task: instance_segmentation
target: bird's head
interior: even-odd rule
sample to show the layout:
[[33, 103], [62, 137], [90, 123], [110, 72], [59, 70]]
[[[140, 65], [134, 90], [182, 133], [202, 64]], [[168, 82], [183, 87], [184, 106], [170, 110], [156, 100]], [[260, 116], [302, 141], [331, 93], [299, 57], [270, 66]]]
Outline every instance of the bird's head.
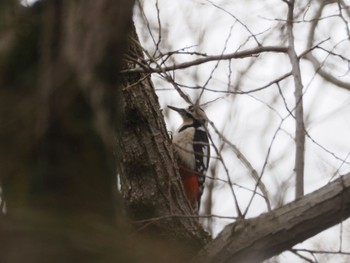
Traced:
[[183, 120], [183, 123], [186, 125], [194, 124], [196, 126], [203, 126], [207, 127], [208, 123], [208, 118], [206, 114], [203, 109], [202, 110], [199, 106], [193, 105], [192, 105], [187, 108], [179, 108], [168, 105], [168, 109], [169, 108], [179, 113]]

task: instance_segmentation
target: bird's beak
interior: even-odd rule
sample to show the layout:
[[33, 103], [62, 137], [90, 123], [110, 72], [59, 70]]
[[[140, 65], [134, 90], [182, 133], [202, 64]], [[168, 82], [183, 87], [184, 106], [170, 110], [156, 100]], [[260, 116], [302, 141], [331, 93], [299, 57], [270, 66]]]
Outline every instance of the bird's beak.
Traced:
[[168, 105], [167, 107], [181, 114], [182, 112], [183, 114], [185, 110], [184, 109], [175, 107]]

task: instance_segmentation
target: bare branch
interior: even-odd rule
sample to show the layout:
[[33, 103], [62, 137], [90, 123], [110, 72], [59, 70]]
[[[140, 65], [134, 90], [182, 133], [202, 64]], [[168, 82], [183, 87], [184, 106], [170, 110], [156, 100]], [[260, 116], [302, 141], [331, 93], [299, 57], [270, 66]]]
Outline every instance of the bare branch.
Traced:
[[303, 196], [304, 192], [304, 171], [305, 149], [304, 117], [303, 102], [303, 86], [301, 78], [299, 59], [296, 53], [294, 45], [293, 21], [294, 5], [294, 0], [290, 0], [288, 3], [288, 9], [287, 30], [288, 40], [289, 46], [288, 53], [293, 70], [292, 71], [294, 79], [295, 91], [295, 99], [296, 107], [295, 112], [296, 124], [295, 139], [296, 147], [295, 162], [295, 166], [294, 170], [296, 175], [296, 198]]
[[334, 251], [320, 250], [304, 249], [297, 248], [299, 249], [297, 249], [295, 248], [291, 250], [293, 251], [304, 252], [316, 254], [339, 254], [346, 255], [350, 256], [350, 252], [338, 251]]
[[212, 262], [220, 263], [227, 262], [260, 262], [291, 248], [291, 247], [340, 222], [350, 216], [350, 173], [320, 189], [280, 208], [255, 218], [236, 222], [225, 227], [218, 237], [206, 246], [195, 258], [194, 262], [199, 262], [203, 263]]
[[[253, 167], [252, 165], [239, 149], [232, 143], [221, 133], [220, 133], [212, 121], [210, 124], [222, 140], [224, 143], [228, 144], [233, 151], [236, 155], [236, 156], [242, 163], [250, 172], [253, 178], [256, 182], [256, 186], [260, 189], [266, 202], [268, 210], [270, 211], [271, 210], [271, 206], [269, 200], [269, 194], [267, 189], [257, 172]], [[229, 179], [229, 183], [231, 184], [231, 182]], [[256, 187], [254, 191], [255, 193], [256, 191]], [[245, 215], [246, 213], [242, 214]]]
[[288, 53], [288, 48], [281, 46], [264, 46], [266, 47], [260, 46], [262, 47], [257, 47], [252, 49], [248, 49], [243, 51], [238, 51], [230, 54], [214, 55], [201, 58], [190, 61], [163, 67], [161, 68], [154, 68], [150, 67], [146, 68], [142, 67], [135, 67], [134, 69], [130, 69], [121, 71], [123, 73], [160, 73], [179, 69], [183, 69], [209, 62], [213, 61], [224, 60], [237, 59], [257, 56], [261, 53], [269, 52], [284, 53]]
[[293, 250], [293, 249], [289, 251], [303, 260], [307, 262], [314, 263], [316, 262], [312, 260], [307, 257], [302, 255], [298, 250]]
[[[341, 88], [348, 90], [350, 90], [350, 83], [342, 81], [337, 78], [333, 75], [328, 73], [323, 69], [322, 70], [323, 63], [319, 62], [319, 60], [310, 52], [306, 56], [302, 56], [306, 59], [310, 61], [314, 68], [322, 78], [323, 78], [327, 81]], [[320, 4], [315, 15], [315, 17], [311, 24], [309, 32], [307, 44], [307, 48], [311, 48], [314, 40], [315, 35], [315, 31], [325, 6], [331, 2], [324, 1], [320, 1]], [[340, 10], [340, 15], [343, 20], [344, 18]], [[346, 28], [348, 33], [349, 30], [346, 22]]]
[[[210, 135], [210, 133], [208, 133], [210, 142], [211, 142], [216, 154], [217, 154], [218, 158], [221, 162], [225, 171], [230, 188], [234, 201], [238, 216], [240, 218], [242, 217], [242, 213], [238, 202], [237, 197], [234, 191], [233, 186], [232, 180], [231, 180], [228, 169], [220, 152], [214, 143], [212, 138]], [[213, 128], [215, 127], [213, 123], [214, 122], [209, 121], [209, 122]]]
[[256, 35], [251, 32], [251, 31], [246, 24], [245, 24], [239, 19], [237, 17], [227, 10], [217, 5], [211, 1], [210, 0], [206, 0], [215, 7], [229, 15], [237, 21], [237, 22], [243, 26], [250, 35], [250, 37], [254, 38], [255, 41], [258, 46], [261, 46], [261, 44], [256, 37]]

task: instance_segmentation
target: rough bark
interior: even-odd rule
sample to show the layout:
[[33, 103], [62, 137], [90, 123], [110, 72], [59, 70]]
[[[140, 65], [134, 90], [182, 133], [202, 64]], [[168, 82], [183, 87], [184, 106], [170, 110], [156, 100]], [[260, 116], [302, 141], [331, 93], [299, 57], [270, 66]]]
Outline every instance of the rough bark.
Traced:
[[206, 246], [195, 258], [195, 262], [201, 263], [212, 262], [218, 263], [229, 262], [260, 262], [273, 256], [279, 254], [295, 245], [344, 220], [350, 216], [350, 174], [347, 174], [322, 188], [280, 208], [255, 218], [236, 222], [225, 227], [218, 237]]
[[[163, 116], [149, 75], [142, 73], [126, 73], [123, 82], [123, 92], [122, 109], [123, 117], [117, 137], [117, 145], [116, 154], [123, 196], [128, 215], [133, 221], [138, 229], [144, 229], [180, 241], [186, 240], [193, 246], [199, 248], [206, 242], [207, 236], [200, 225], [183, 193], [170, 139], [166, 129]], [[135, 29], [133, 29], [130, 36], [128, 50], [124, 63], [124, 69], [133, 69], [136, 65], [135, 61], [143, 60], [143, 53], [138, 40]]]

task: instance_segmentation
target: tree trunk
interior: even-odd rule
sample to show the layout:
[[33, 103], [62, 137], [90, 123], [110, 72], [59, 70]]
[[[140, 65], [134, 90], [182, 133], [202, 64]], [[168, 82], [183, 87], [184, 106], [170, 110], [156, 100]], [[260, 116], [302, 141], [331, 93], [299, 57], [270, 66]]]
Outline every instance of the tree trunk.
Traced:
[[[149, 74], [135, 73], [125, 73], [123, 81], [123, 96], [122, 107], [123, 117], [117, 137], [117, 154], [118, 171], [120, 176], [123, 196], [128, 215], [133, 221], [138, 229], [142, 229], [162, 235], [180, 241], [188, 241], [192, 247], [200, 248], [207, 240], [207, 235], [203, 230], [184, 195], [176, 163], [174, 158], [172, 146], [165, 125], [163, 116]], [[143, 54], [136, 33], [133, 27], [129, 40], [128, 50], [125, 59], [123, 69], [131, 69], [136, 67], [136, 61], [143, 61]]]
[[[116, 259], [133, 259], [136, 255], [128, 255], [125, 244], [127, 227], [121, 215], [121, 198], [116, 196], [116, 180], [113, 151], [113, 143], [115, 127], [119, 120], [118, 105], [121, 60], [126, 43], [126, 36], [131, 24], [133, 1], [127, 0], [111, 1], [107, 0], [91, 1], [52, 0], [37, 3], [31, 9], [13, 5], [12, 14], [16, 17], [6, 17], [0, 21], [10, 21], [5, 30], [0, 30], [0, 34], [6, 36], [6, 45], [1, 47], [0, 85], [1, 143], [0, 149], [2, 194], [1, 201], [6, 200], [6, 215], [1, 216], [0, 225], [0, 262], [66, 262], [89, 261], [103, 262], [109, 257]], [[6, 14], [1, 9], [1, 16]]]

